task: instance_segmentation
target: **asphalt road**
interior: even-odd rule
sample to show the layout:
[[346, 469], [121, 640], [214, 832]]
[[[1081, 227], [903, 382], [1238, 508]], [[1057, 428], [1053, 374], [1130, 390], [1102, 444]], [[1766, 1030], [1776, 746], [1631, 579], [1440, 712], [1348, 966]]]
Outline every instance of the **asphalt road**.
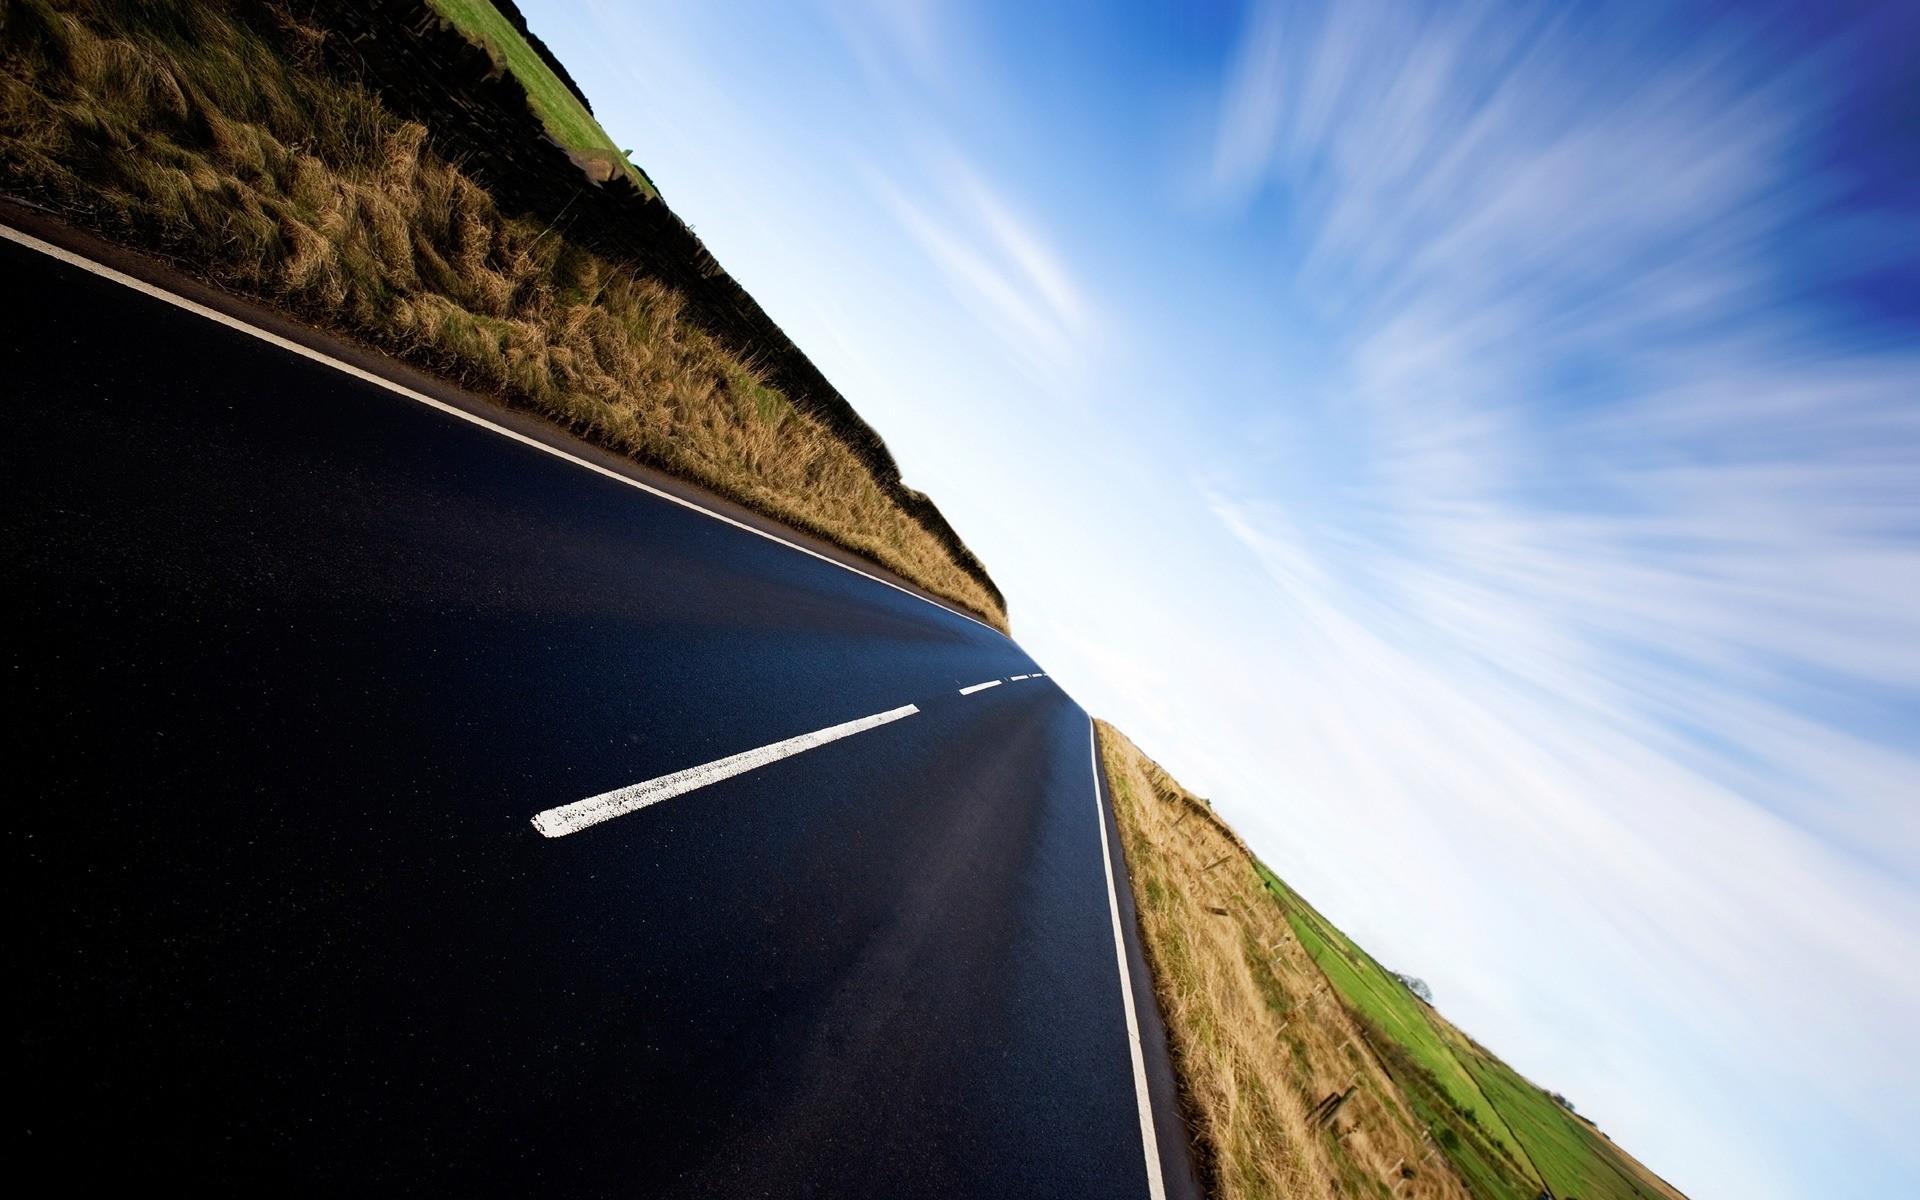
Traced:
[[[0, 382], [13, 781], [7, 813], [17, 1178], [51, 1173], [75, 1191], [164, 1182], [224, 1191], [692, 1196], [1149, 1196], [1149, 1179], [1106, 868], [1085, 713], [1009, 639], [919, 598], [609, 478], [10, 242], [0, 241]], [[908, 704], [914, 713], [565, 834], [543, 837], [531, 819], [559, 806]], [[1172, 1196], [1192, 1191], [1157, 1018], [1132, 948], [1158, 1143]], [[1133, 934], [1123, 875], [1120, 927]]]

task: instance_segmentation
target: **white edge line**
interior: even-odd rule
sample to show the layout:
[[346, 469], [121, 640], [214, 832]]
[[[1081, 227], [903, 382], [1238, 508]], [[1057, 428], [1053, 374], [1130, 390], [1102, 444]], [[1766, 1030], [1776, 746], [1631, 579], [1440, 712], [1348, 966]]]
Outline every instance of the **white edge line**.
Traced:
[[996, 679], [959, 689], [959, 694], [963, 696], [973, 694], [994, 687], [1000, 686], [1002, 680]]
[[1144, 1064], [1143, 1050], [1120, 916], [1106, 825], [1105, 807], [1101, 802], [1097, 736], [1089, 718], [1090, 758], [1094, 775], [1094, 794], [1115, 944], [1146, 1165], [1150, 1200], [1165, 1200], [1165, 1190]]
[[812, 732], [543, 811], [532, 818], [532, 824], [544, 837], [557, 838], [829, 743], [919, 713], [917, 706], [911, 704]]
[[0, 236], [66, 263], [374, 385], [583, 468], [851, 572], [992, 630], [986, 622], [854, 566], [636, 479], [578, 457], [566, 451], [365, 370], [37, 238], [0, 223]]

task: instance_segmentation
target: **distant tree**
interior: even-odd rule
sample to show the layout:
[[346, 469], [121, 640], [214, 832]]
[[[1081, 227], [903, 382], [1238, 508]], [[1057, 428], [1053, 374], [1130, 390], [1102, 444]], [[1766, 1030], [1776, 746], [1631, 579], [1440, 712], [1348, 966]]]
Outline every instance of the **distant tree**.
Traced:
[[1393, 972], [1394, 976], [1414, 994], [1429, 1005], [1433, 1005], [1433, 994], [1429, 985], [1422, 979], [1400, 972]]
[[1553, 1100], [1570, 1112], [1577, 1112], [1575, 1105], [1567, 1098], [1558, 1092], [1554, 1092], [1549, 1094]]

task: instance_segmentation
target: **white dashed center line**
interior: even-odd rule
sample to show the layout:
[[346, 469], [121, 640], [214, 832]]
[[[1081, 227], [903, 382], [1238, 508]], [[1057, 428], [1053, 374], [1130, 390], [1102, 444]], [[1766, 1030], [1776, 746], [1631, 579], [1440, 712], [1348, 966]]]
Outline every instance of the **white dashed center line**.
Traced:
[[[797, 754], [920, 712], [916, 705], [908, 705], [816, 731], [543, 811], [532, 818], [532, 823], [541, 834], [550, 838], [562, 837], [647, 806], [669, 799]], [[959, 689], [960, 696], [970, 695], [1011, 682], [1043, 678], [1041, 672], [987, 681]]]
[[565, 836], [613, 818], [844, 738], [919, 713], [917, 705], [908, 705], [816, 731], [550, 809], [533, 816], [532, 823], [541, 834], [550, 838]]

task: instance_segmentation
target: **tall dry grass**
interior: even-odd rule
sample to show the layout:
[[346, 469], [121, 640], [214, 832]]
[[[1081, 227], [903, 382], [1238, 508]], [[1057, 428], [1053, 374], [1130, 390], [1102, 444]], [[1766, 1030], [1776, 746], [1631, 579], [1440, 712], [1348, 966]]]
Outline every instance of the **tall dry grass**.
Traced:
[[[1217, 1199], [1394, 1197], [1403, 1200], [1467, 1200], [1469, 1192], [1442, 1155], [1429, 1144], [1423, 1127], [1255, 872], [1253, 856], [1232, 830], [1110, 725], [1100, 721], [1099, 734], [1156, 993], [1167, 1022], [1173, 1058], [1211, 1192]], [[1330, 1116], [1323, 1115], [1328, 1097], [1347, 1096]]]
[[767, 385], [750, 364], [685, 319], [675, 292], [578, 247], [553, 230], [502, 215], [484, 189], [431, 151], [426, 128], [391, 115], [367, 88], [324, 71], [318, 47], [326, 35], [277, 5], [177, 0], [0, 0], [0, 186], [109, 235], [168, 254], [195, 273], [551, 418], [591, 440], [660, 467], [853, 550], [1005, 629], [1005, 611], [926, 529], [892, 502], [845, 444]]

